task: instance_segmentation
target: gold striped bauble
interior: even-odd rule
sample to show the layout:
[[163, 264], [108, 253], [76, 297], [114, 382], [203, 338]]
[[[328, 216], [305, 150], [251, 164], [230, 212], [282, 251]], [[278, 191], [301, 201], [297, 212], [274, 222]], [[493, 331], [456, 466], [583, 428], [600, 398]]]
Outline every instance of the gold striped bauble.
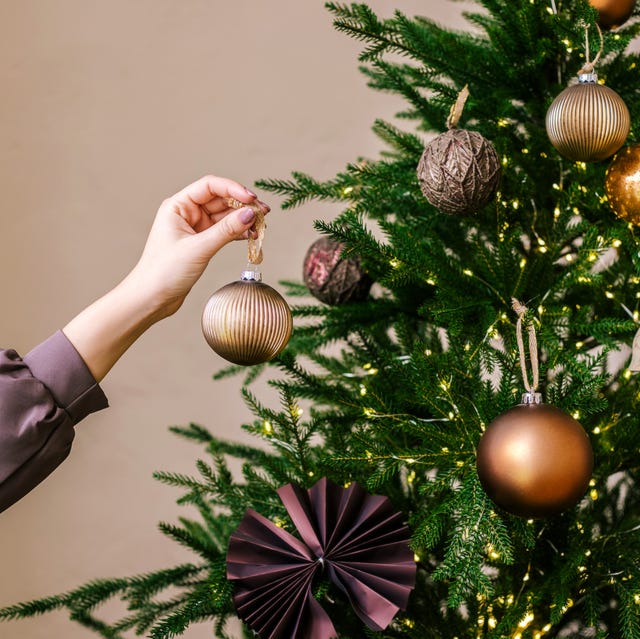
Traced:
[[221, 288], [210, 297], [204, 309], [202, 317], [202, 331], [209, 346], [219, 355], [230, 362], [241, 365], [253, 365], [266, 362], [277, 356], [285, 347], [290, 339], [293, 323], [290, 309], [286, 301], [275, 289], [261, 282], [259, 273], [249, 272], [243, 273], [242, 279], [231, 283]]
[[578, 84], [572, 85], [559, 94], [550, 107], [546, 116], [546, 127], [549, 138], [554, 147], [565, 157], [573, 161], [592, 162], [606, 159], [619, 150], [626, 140], [630, 126], [630, 116], [627, 106], [619, 95], [609, 87], [599, 84], [595, 73], [580, 75]]

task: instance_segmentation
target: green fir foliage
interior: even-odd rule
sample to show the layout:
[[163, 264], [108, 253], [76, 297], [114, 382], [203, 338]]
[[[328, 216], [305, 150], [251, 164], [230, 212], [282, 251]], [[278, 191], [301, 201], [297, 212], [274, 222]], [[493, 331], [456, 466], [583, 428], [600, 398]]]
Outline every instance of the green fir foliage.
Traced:
[[[375, 493], [388, 495], [409, 523], [418, 566], [417, 584], [408, 608], [382, 634], [368, 632], [330, 584], [318, 583], [315, 591], [343, 638], [482, 639], [562, 637], [640, 639], [640, 455], [638, 432], [639, 386], [624, 364], [640, 317], [640, 245], [636, 228], [614, 217], [604, 197], [605, 161], [588, 165], [564, 160], [550, 145], [543, 126], [548, 106], [584, 63], [584, 24], [596, 44], [595, 13], [586, 0], [478, 0], [477, 11], [467, 15], [471, 31], [446, 30], [426, 17], [408, 17], [399, 11], [383, 20], [364, 4], [327, 3], [336, 29], [362, 42], [361, 65], [370, 87], [404, 97], [399, 126], [376, 120], [372, 129], [386, 146], [379, 159], [358, 159], [328, 182], [295, 171], [290, 179], [264, 179], [258, 186], [284, 197], [284, 208], [302, 207], [314, 199], [341, 203], [342, 211], [330, 222], [316, 222], [317, 231], [345, 244], [344, 255], [356, 255], [377, 284], [368, 300], [330, 308], [308, 299], [295, 306], [296, 328], [289, 346], [274, 364], [248, 371], [242, 393], [255, 418], [243, 428], [259, 440], [255, 447], [223, 441], [198, 424], [171, 430], [205, 449], [193, 476], [160, 471], [155, 478], [182, 491], [179, 501], [196, 514], [159, 527], [164, 534], [194, 552], [194, 563], [127, 578], [97, 580], [64, 594], [4, 608], [0, 618], [14, 619], [66, 608], [71, 618], [103, 637], [122, 638], [135, 634], [164, 639], [181, 635], [191, 623], [212, 619], [216, 636], [225, 637], [225, 622], [233, 615], [232, 586], [224, 577], [227, 541], [249, 507], [292, 531], [293, 527], [275, 491], [289, 481], [308, 487], [325, 474], [338, 483], [359, 482]], [[578, 417], [593, 443], [596, 470], [588, 493], [577, 507], [549, 520], [525, 521], [499, 510], [483, 492], [475, 468], [475, 448], [484, 429], [496, 417], [516, 404], [523, 390], [511, 298], [522, 299], [539, 338], [541, 389], [547, 401]], [[460, 126], [480, 132], [495, 143], [504, 171], [496, 200], [468, 216], [447, 216], [434, 209], [421, 194], [415, 171], [427, 137], [443, 131], [451, 105], [464, 84], [471, 90]], [[637, 18], [614, 33], [606, 32], [598, 75], [624, 98], [634, 123], [628, 143], [636, 142], [640, 108], [639, 55], [627, 49], [640, 30]], [[263, 370], [271, 370], [282, 401], [279, 407], [266, 407], [247, 386]], [[127, 604], [127, 616], [113, 624], [99, 620], [99, 605], [114, 596]], [[285, 282], [293, 302], [308, 294], [300, 282]], [[232, 366], [217, 377], [245, 370]], [[232, 473], [230, 460], [242, 469]]]

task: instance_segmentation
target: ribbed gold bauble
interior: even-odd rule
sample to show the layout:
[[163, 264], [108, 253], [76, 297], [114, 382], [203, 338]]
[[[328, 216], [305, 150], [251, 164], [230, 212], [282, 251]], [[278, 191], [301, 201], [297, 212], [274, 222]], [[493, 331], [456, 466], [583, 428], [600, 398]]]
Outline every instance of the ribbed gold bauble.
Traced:
[[599, 18], [598, 23], [601, 28], [606, 29], [613, 29], [622, 25], [631, 15], [635, 7], [635, 0], [589, 0], [591, 5], [599, 11]]
[[205, 306], [202, 317], [202, 328], [205, 339], [213, 350], [223, 358], [233, 363], [243, 365], [254, 365], [271, 360], [285, 348], [291, 335], [293, 322], [290, 308], [284, 299], [276, 290], [256, 279], [250, 279], [246, 278], [229, 284], [221, 288], [212, 295]]
[[551, 105], [546, 116], [546, 127], [549, 138], [554, 147], [564, 156], [573, 161], [593, 162], [603, 160], [611, 156], [624, 144], [630, 129], [630, 116], [627, 106], [619, 95], [611, 89], [598, 83], [596, 73], [582, 74], [578, 83], [569, 87], [559, 94]]
[[481, 483], [487, 494], [498, 506], [515, 515], [529, 519], [554, 516], [575, 505], [587, 490], [593, 468], [593, 454], [588, 436], [577, 421], [559, 409], [550, 405], [539, 403], [518, 405], [495, 419], [487, 428], [479, 443], [477, 451], [477, 470]]
[[633, 224], [640, 225], [640, 145], [631, 145], [619, 151], [613, 159], [606, 172], [605, 189], [610, 206], [616, 215], [622, 219]]

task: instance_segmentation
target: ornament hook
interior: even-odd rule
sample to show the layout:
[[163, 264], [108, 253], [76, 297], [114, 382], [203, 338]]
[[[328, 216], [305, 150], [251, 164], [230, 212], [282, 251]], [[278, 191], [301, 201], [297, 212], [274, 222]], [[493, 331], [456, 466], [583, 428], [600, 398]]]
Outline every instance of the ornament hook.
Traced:
[[[597, 28], [600, 40], [600, 48], [593, 61], [590, 61], [590, 54], [589, 31], [590, 25], [586, 25], [585, 30], [585, 65], [579, 70], [578, 75], [580, 76], [593, 74], [596, 65], [600, 59], [604, 49], [604, 40], [603, 33], [599, 25], [596, 23], [596, 28]], [[597, 75], [596, 77], [593, 81], [597, 81]]]
[[537, 340], [534, 326], [531, 322], [527, 328], [529, 339], [529, 353], [532, 371], [532, 383], [529, 383], [526, 361], [526, 356], [523, 335], [523, 329], [522, 325], [527, 311], [527, 307], [515, 298], [512, 298], [512, 307], [518, 316], [516, 327], [516, 334], [519, 351], [522, 376], [523, 382], [527, 392], [523, 397], [522, 403], [532, 404], [533, 403], [540, 403], [542, 397], [536, 391], [539, 384], [539, 368]]
[[265, 215], [265, 209], [258, 203], [248, 205], [230, 197], [225, 199], [225, 203], [231, 208], [237, 209], [247, 207], [253, 209], [256, 215], [254, 225], [256, 237], [249, 235], [248, 244], [248, 262], [253, 265], [261, 264], [263, 260], [262, 244], [264, 239], [264, 235], [266, 227], [264, 219]]
[[467, 100], [470, 95], [468, 85], [465, 85], [458, 95], [456, 101], [452, 106], [447, 121], [447, 128], [452, 129], [456, 128], [459, 122]]

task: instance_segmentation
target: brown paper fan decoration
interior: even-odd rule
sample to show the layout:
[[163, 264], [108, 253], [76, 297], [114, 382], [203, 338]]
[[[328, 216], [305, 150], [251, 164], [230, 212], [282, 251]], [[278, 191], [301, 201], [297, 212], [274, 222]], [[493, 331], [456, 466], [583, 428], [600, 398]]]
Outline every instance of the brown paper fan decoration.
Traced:
[[416, 565], [409, 544], [409, 530], [402, 522], [402, 515], [394, 509], [387, 497], [369, 495], [357, 482], [344, 489], [324, 477], [307, 491], [289, 483], [277, 491], [302, 540], [287, 532], [253, 510], [247, 511], [240, 525], [231, 537], [227, 557], [227, 578], [236, 582], [234, 601], [238, 615], [263, 639], [330, 639], [338, 636], [330, 618], [311, 593], [315, 579], [323, 573], [344, 592], [361, 620], [372, 630], [384, 630], [398, 611], [406, 609], [409, 595], [415, 584]]

